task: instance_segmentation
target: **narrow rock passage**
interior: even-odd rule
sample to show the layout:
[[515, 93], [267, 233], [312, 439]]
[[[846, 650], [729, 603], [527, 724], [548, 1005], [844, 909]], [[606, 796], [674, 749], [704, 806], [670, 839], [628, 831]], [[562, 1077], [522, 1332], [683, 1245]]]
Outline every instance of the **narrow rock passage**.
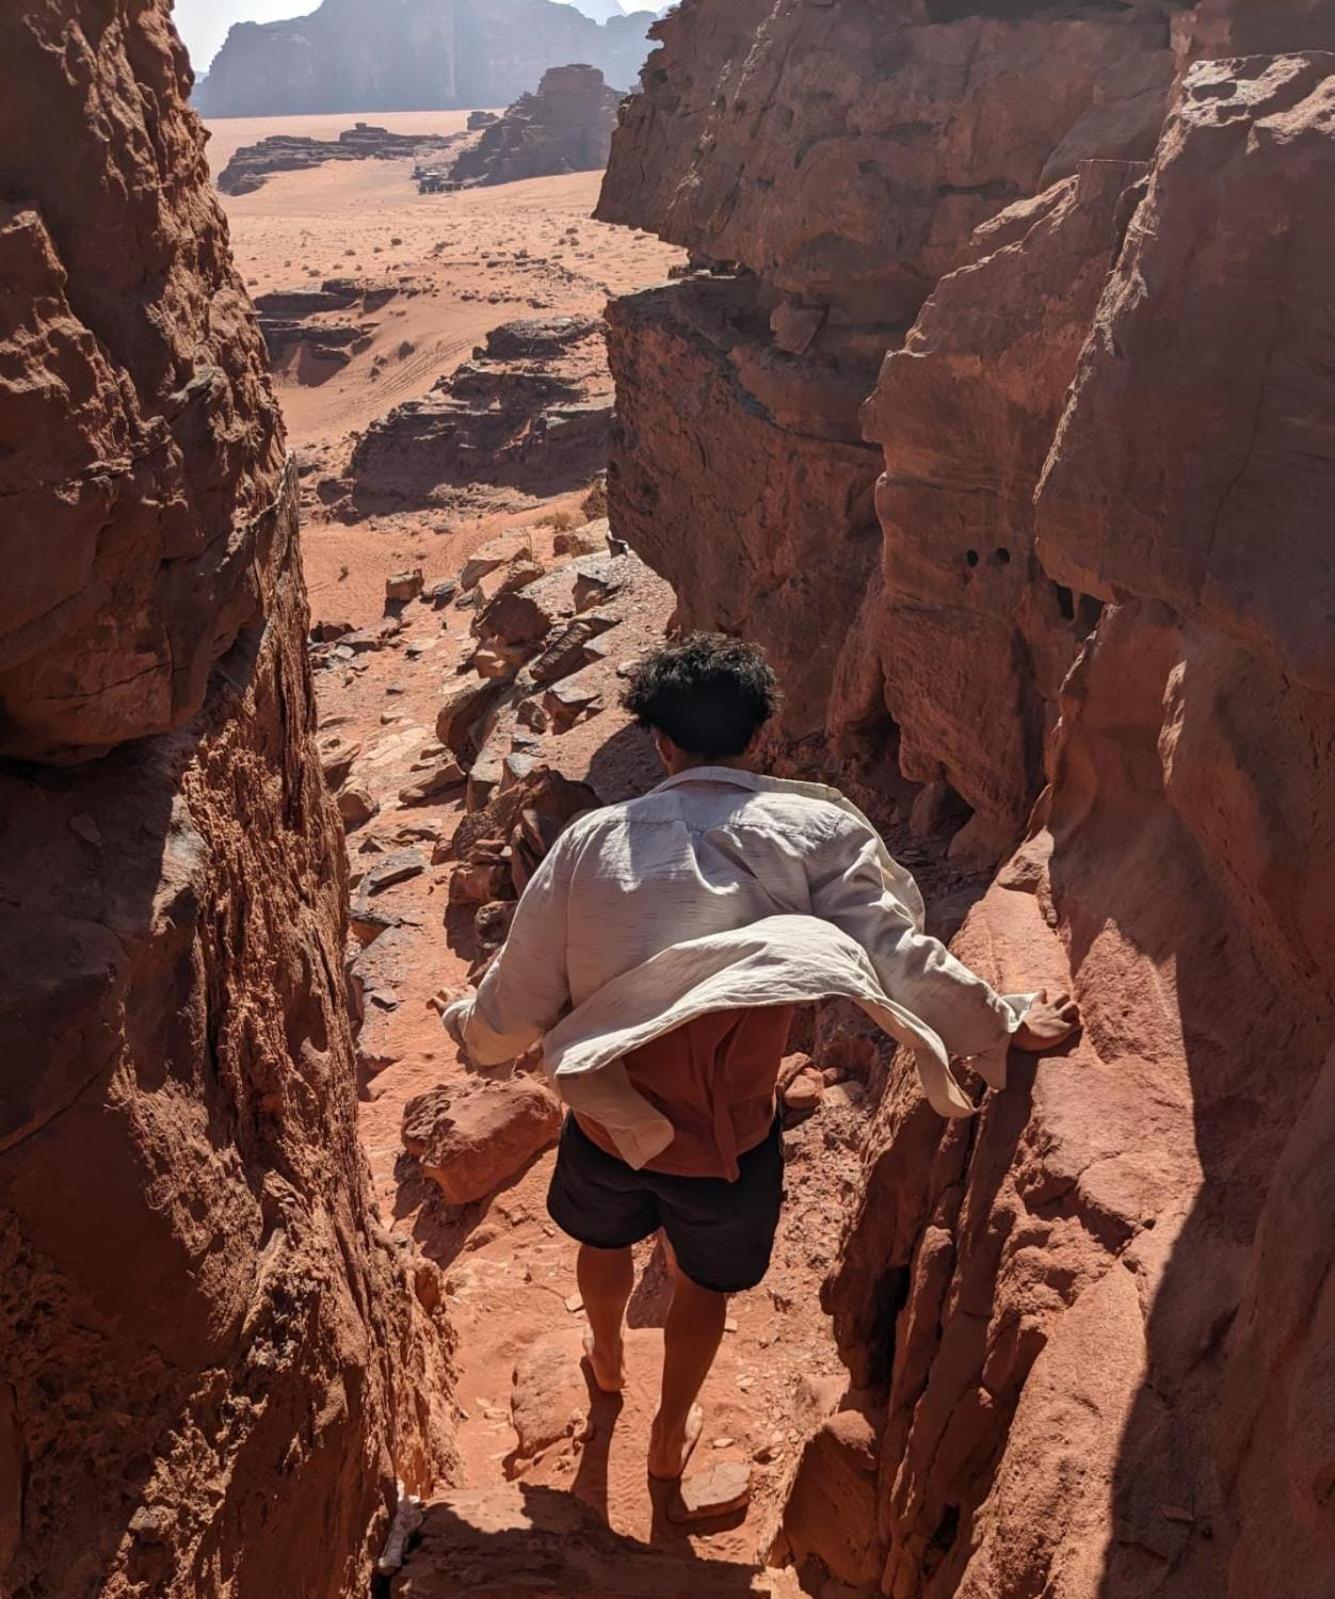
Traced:
[[[764, 1286], [734, 1300], [722, 1353], [704, 1393], [705, 1431], [690, 1477], [728, 1466], [723, 1485], [751, 1480], [749, 1505], [689, 1527], [678, 1525], [676, 1491], [647, 1482], [646, 1451], [656, 1397], [669, 1284], [665, 1262], [651, 1245], [640, 1248], [628, 1339], [629, 1385], [620, 1399], [593, 1392], [581, 1359], [585, 1324], [574, 1278], [575, 1246], [546, 1219], [545, 1194], [555, 1155], [550, 1148], [484, 1200], [452, 1207], [403, 1144], [404, 1110], [417, 1095], [471, 1079], [438, 1021], [431, 997], [468, 980], [472, 907], [450, 901], [462, 871], [450, 842], [467, 812], [462, 788], [431, 804], [404, 804], [399, 797], [439, 756], [436, 712], [476, 641], [470, 634], [474, 611], [415, 598], [386, 630], [379, 616], [356, 616], [358, 647], [316, 646], [322, 749], [336, 787], [376, 813], [348, 834], [355, 925], [368, 940], [350, 966], [362, 1008], [360, 1125], [383, 1218], [444, 1269], [448, 1317], [456, 1335], [458, 1443], [464, 1466], [459, 1488], [428, 1512], [420, 1542], [394, 1592], [413, 1597], [483, 1592], [638, 1594], [799, 1592], [791, 1572], [764, 1572], [784, 1501], [807, 1438], [843, 1395], [847, 1380], [818, 1300], [854, 1191], [866, 1112], [863, 1084], [853, 1077], [825, 1085], [809, 1071], [792, 1097], [816, 1108], [788, 1131], [788, 1204], [772, 1270]], [[606, 606], [617, 623], [603, 635], [605, 658], [587, 671], [606, 709], [566, 731], [519, 735], [528, 760], [590, 784], [605, 803], [647, 787], [657, 778], [645, 746], [616, 707], [617, 667], [661, 634], [672, 604], [669, 590], [631, 558], [622, 558], [635, 580]], [[458, 576], [473, 534], [436, 542], [424, 589]], [[552, 554], [553, 529], [534, 525], [522, 556], [552, 574], [570, 561]]]

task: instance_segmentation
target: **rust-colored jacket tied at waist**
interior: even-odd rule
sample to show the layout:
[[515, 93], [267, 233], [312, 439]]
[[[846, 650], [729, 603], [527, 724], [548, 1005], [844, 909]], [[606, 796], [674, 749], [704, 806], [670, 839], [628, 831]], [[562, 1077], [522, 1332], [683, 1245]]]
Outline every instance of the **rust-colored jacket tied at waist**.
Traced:
[[[793, 1006], [776, 1006], [747, 1010], [710, 1012], [644, 1045], [624, 1059], [630, 1086], [674, 1128], [674, 1141], [646, 1164], [651, 1170], [669, 1175], [713, 1177], [736, 1181], [740, 1173], [739, 1158], [762, 1143], [771, 1130], [776, 1112], [776, 1086], [794, 1015]], [[608, 1130], [589, 1116], [578, 1116], [581, 1128], [605, 1152], [619, 1156], [616, 1141]]]
[[990, 1085], [1004, 1084], [1005, 1050], [1031, 999], [1000, 996], [923, 931], [923, 905], [917, 886], [860, 812], [835, 790], [722, 768], [697, 768], [670, 779], [645, 797], [595, 812], [575, 822], [559, 839], [524, 892], [507, 942], [474, 995], [451, 1006], [445, 1019], [478, 1065], [512, 1060], [542, 1040], [547, 1070], [561, 1098], [632, 1167], [656, 1166], [683, 1134], [661, 1106], [676, 1103], [657, 1083], [654, 1060], [681, 1063], [680, 1048], [656, 1057], [649, 1046], [704, 1016], [789, 1007], [831, 997], [850, 998], [892, 1036], [913, 1050], [927, 1098], [942, 1116], [968, 1116], [975, 1108], [951, 1074], [950, 1056], [969, 1056]]

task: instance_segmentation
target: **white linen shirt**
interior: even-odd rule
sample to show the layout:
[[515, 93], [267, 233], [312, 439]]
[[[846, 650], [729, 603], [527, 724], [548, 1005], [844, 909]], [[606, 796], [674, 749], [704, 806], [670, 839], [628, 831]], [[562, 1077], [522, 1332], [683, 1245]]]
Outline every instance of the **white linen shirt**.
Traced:
[[526, 887], [506, 942], [475, 994], [450, 1006], [444, 1018], [475, 1063], [500, 1064], [543, 1042], [546, 1068], [563, 1101], [604, 1126], [628, 1164], [639, 1169], [673, 1141], [672, 1125], [632, 1087], [622, 1061], [627, 1054], [700, 1015], [719, 1010], [809, 1002], [840, 995], [853, 1000], [914, 1054], [929, 1102], [944, 1117], [968, 1116], [975, 1109], [950, 1072], [949, 1056], [970, 1056], [991, 1086], [1004, 1086], [1006, 1047], [1030, 1000], [1001, 997], [923, 931], [923, 903], [914, 879], [893, 858], [869, 821], [836, 790], [724, 768], [703, 767], [673, 777], [642, 798], [589, 813], [563, 833]]

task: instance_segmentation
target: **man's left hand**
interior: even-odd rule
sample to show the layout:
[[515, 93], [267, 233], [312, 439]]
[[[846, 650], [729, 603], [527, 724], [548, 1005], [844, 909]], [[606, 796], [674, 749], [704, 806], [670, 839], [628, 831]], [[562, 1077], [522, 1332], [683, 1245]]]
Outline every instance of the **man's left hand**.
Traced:
[[1012, 1039], [1013, 1047], [1031, 1053], [1042, 1053], [1052, 1050], [1068, 1040], [1082, 1025], [1079, 1007], [1068, 992], [1062, 991], [1050, 1000], [1048, 991], [1044, 988], [1026, 1013]]

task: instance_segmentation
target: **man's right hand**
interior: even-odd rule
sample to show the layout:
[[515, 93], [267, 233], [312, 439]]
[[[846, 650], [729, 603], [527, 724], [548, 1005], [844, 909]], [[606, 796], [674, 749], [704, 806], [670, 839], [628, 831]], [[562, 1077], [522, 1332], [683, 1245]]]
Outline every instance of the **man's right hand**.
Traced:
[[1062, 991], [1049, 1000], [1048, 990], [1043, 989], [1025, 1015], [1012, 1037], [1012, 1046], [1025, 1052], [1040, 1053], [1052, 1050], [1068, 1040], [1082, 1026], [1079, 1008], [1068, 992]]

